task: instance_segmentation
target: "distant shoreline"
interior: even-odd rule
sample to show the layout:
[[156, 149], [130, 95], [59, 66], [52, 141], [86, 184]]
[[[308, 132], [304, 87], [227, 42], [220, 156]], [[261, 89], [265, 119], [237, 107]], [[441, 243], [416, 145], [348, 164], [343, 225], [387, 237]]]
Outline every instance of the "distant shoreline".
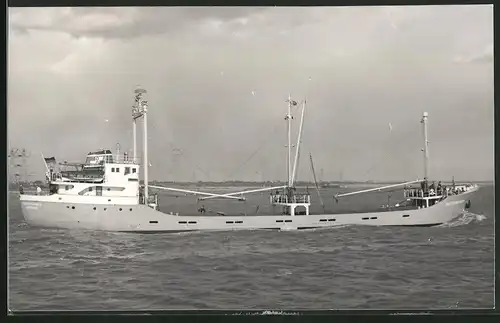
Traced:
[[[267, 182], [238, 181], [229, 181], [213, 182], [209, 181], [205, 182], [204, 181], [194, 182], [184, 182], [162, 181], [150, 181], [151, 186], [157, 184], [169, 185], [192, 186], [200, 185], [201, 186], [253, 186], [257, 187], [268, 186], [283, 186], [287, 183], [278, 181], [274, 182], [269, 181]], [[403, 180], [401, 181], [341, 181], [343, 182], [338, 181], [322, 182], [318, 183], [319, 186], [324, 185], [338, 186], [351, 185], [387, 185], [404, 183], [409, 180]], [[477, 181], [455, 180], [456, 184], [466, 183], [481, 184], [494, 184], [494, 181]], [[314, 182], [300, 182], [295, 182], [295, 186], [315, 186]], [[452, 184], [452, 181], [440, 181], [444, 184]]]
[[[277, 182], [237, 181], [227, 181], [215, 182], [209, 181], [205, 182], [201, 181], [195, 182], [184, 182], [162, 181], [150, 181], [149, 184], [152, 185], [171, 186], [178, 187], [202, 187], [206, 188], [213, 187], [238, 187], [255, 188], [279, 186], [285, 186], [287, 183], [276, 181]], [[349, 186], [380, 186], [403, 183], [407, 181], [341, 181], [320, 182], [318, 185], [322, 188], [339, 188]], [[464, 181], [458, 180], [454, 182], [458, 185], [466, 183], [470, 183], [482, 185], [494, 185], [494, 181]], [[295, 186], [303, 188], [307, 187], [314, 188], [316, 183], [312, 182], [299, 182], [295, 182]], [[46, 183], [39, 181], [32, 183], [20, 183], [27, 189], [38, 185], [42, 187], [46, 186]], [[10, 183], [9, 190], [17, 191], [17, 184]], [[452, 185], [451, 181], [442, 181], [442, 184], [447, 185]]]

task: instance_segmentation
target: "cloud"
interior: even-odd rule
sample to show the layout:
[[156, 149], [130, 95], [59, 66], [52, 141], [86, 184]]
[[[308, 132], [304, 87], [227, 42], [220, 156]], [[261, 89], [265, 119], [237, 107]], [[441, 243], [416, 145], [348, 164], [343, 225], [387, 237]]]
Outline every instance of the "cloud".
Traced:
[[466, 64], [469, 63], [486, 63], [490, 64], [493, 63], [494, 59], [494, 48], [493, 44], [488, 44], [484, 49], [468, 55], [466, 56], [456, 56], [453, 61], [456, 63]]
[[[82, 151], [114, 146], [119, 140], [124, 150], [131, 141], [130, 110], [134, 88], [139, 83], [147, 89], [150, 106], [150, 157], [153, 165], [169, 165], [165, 168], [152, 167], [152, 178], [191, 179], [193, 165], [181, 162], [174, 174], [168, 173], [172, 162], [171, 143], [185, 151], [202, 168], [220, 179], [248, 157], [262, 141], [268, 144], [237, 176], [254, 176], [256, 169], [275, 179], [282, 178], [285, 134], [283, 120], [288, 92], [299, 101], [306, 95], [309, 103], [304, 126], [304, 151], [311, 151], [319, 168], [325, 168], [325, 179], [335, 177], [339, 166], [345, 169], [344, 178], [370, 179], [405, 178], [410, 171], [420, 172], [421, 129], [418, 122], [424, 109], [431, 113], [432, 157], [441, 160], [463, 160], [463, 149], [454, 134], [441, 130], [467, 128], [468, 136], [478, 143], [478, 158], [492, 160], [493, 65], [475, 63], [493, 56], [493, 19], [491, 6], [405, 6], [401, 7], [199, 8], [14, 8], [9, 9], [8, 78], [8, 138], [16, 144], [71, 159], [81, 157]], [[386, 159], [385, 168], [373, 169], [368, 178], [361, 178], [377, 155], [395, 156], [393, 160]], [[393, 126], [392, 137], [406, 139], [399, 144], [388, 141], [388, 119]], [[474, 168], [476, 176], [492, 176], [492, 167]], [[308, 163], [301, 163], [300, 177], [309, 178]], [[454, 64], [452, 60], [458, 54], [472, 64]], [[465, 165], [473, 159], [467, 159], [456, 169], [471, 172]], [[472, 106], [476, 117], [474, 123], [469, 122]], [[451, 177], [445, 168], [440, 175]]]
[[76, 8], [44, 8], [42, 12], [39, 8], [20, 8], [10, 9], [10, 25], [15, 31], [24, 32], [31, 30], [40, 30], [63, 31], [68, 33], [75, 37], [131, 38], [147, 35], [175, 32], [188, 26], [193, 22], [209, 20], [229, 21], [235, 19], [244, 20], [246, 15], [263, 10], [258, 8], [240, 7], [192, 7], [144, 8], [132, 7], [118, 8], [114, 7], [96, 8], [74, 7]]

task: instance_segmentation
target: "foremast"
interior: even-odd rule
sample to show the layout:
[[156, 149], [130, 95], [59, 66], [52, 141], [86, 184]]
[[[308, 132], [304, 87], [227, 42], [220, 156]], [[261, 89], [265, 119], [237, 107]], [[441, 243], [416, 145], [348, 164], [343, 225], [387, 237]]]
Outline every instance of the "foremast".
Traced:
[[[148, 143], [147, 120], [148, 102], [144, 99], [144, 95], [147, 93], [146, 89], [138, 88], [134, 91], [135, 95], [135, 103], [132, 108], [133, 130], [133, 149], [134, 161], [137, 157], [136, 128], [136, 123], [139, 118], [143, 117], [143, 158], [144, 180], [144, 198], [145, 204], [149, 204], [149, 194], [148, 171]], [[157, 206], [156, 201], [151, 205], [156, 208]]]

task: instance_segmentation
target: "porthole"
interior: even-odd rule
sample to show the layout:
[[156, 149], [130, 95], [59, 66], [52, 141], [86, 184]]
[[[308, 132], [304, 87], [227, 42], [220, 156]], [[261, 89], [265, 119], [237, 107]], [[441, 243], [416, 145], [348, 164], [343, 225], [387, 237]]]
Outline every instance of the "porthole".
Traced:
[[108, 202], [111, 202], [111, 199], [108, 199]]
[[104, 208], [104, 211], [108, 210], [106, 209], [108, 208]]
[[132, 208], [130, 208], [130, 211], [132, 211]]
[[122, 211], [122, 208], [119, 208], [119, 211]]
[[70, 207], [73, 209], [75, 209], [75, 206]]
[[96, 207], [93, 207], [93, 210], [96, 210]]
[[69, 206], [67, 206], [65, 207], [69, 209]]

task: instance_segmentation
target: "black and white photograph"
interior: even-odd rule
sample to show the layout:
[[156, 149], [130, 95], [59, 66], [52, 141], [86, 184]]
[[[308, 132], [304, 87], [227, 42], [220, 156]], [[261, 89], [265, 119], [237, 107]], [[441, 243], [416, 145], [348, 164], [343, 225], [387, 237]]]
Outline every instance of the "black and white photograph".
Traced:
[[8, 7], [7, 21], [8, 310], [12, 312], [49, 311], [113, 311], [194, 310], [255, 311], [266, 315], [311, 310], [457, 310], [494, 308], [494, 110], [493, 5], [424, 5], [410, 6], [117, 7]]

